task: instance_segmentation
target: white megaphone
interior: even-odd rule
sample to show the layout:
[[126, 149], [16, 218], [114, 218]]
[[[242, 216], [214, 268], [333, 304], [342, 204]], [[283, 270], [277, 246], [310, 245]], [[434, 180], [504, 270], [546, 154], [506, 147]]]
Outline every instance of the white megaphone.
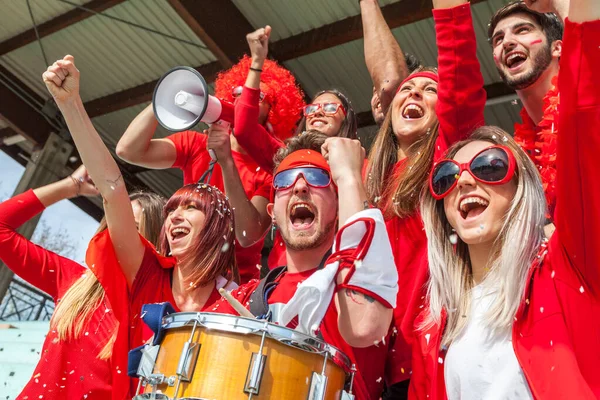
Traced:
[[[201, 121], [210, 124], [216, 123], [228, 126], [234, 122], [234, 105], [208, 94], [208, 86], [202, 75], [194, 69], [186, 66], [180, 66], [172, 69], [162, 76], [155, 88], [153, 95], [153, 111], [159, 123], [167, 130], [177, 132], [187, 130], [191, 128]], [[216, 161], [215, 153], [209, 149], [212, 158]]]

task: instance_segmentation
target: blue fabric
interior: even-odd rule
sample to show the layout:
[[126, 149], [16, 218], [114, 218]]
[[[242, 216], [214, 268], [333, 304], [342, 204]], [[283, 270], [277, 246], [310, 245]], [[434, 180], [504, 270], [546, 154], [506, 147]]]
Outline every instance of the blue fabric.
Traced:
[[156, 345], [162, 342], [165, 333], [162, 327], [162, 321], [163, 317], [172, 313], [175, 313], [175, 310], [171, 304], [167, 302], [162, 303], [146, 304], [142, 306], [142, 319], [147, 326], [153, 331], [154, 335], [152, 345]]
[[[162, 342], [165, 332], [162, 328], [162, 321], [163, 317], [172, 313], [175, 313], [175, 310], [171, 304], [167, 302], [162, 303], [146, 304], [142, 306], [142, 312], [141, 317], [145, 324], [153, 331], [154, 335], [152, 345], [156, 345]], [[129, 351], [128, 360], [128, 376], [136, 378], [138, 377], [137, 373], [142, 356], [142, 351], [146, 345], [142, 345]]]
[[142, 349], [147, 345], [142, 345], [130, 350], [128, 354], [128, 367], [127, 372], [128, 376], [134, 378], [138, 377], [137, 373], [138, 369], [142, 356]]

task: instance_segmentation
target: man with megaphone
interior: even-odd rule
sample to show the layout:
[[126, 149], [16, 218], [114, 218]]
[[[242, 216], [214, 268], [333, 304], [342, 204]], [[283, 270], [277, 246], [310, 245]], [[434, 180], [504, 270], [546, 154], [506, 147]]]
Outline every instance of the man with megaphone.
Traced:
[[[197, 182], [201, 179], [225, 192], [228, 196], [235, 215], [236, 243], [236, 255], [242, 283], [259, 276], [263, 238], [272, 223], [266, 211], [273, 178], [249, 156], [230, 133], [235, 113], [247, 112], [233, 106], [240, 95], [245, 81], [252, 66], [252, 60], [245, 55], [240, 62], [227, 71], [220, 73], [215, 82], [215, 97], [208, 94], [208, 86], [204, 79], [196, 70], [186, 67], [177, 67], [166, 73], [158, 83], [153, 96], [153, 103], [144, 109], [132, 122], [117, 145], [116, 152], [121, 159], [130, 163], [153, 169], [178, 168], [183, 170], [184, 184]], [[260, 101], [258, 114], [246, 115], [242, 117], [254, 118], [270, 132], [278, 135], [282, 132], [290, 134], [293, 130], [303, 104], [302, 95], [291, 73], [271, 60], [265, 60], [258, 94]], [[159, 123], [168, 130], [178, 132], [164, 138], [153, 138]], [[210, 128], [202, 133], [189, 130], [200, 121], [212, 124]], [[265, 40], [265, 27], [248, 35], [248, 40]]]

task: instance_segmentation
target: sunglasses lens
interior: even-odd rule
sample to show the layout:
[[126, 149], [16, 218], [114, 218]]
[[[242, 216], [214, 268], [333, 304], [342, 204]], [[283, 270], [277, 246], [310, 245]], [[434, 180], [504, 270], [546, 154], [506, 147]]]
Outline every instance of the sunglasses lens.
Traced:
[[290, 170], [286, 170], [276, 174], [273, 180], [273, 187], [276, 189], [284, 189], [289, 187], [295, 182], [296, 178], [299, 173], [295, 168]]
[[336, 103], [326, 103], [322, 105], [323, 109], [323, 112], [326, 114], [334, 114], [336, 113], [338, 108], [338, 104]]
[[486, 182], [498, 182], [503, 180], [507, 175], [509, 168], [509, 158], [505, 151], [499, 148], [494, 148], [483, 151], [470, 163], [470, 168], [473, 174], [479, 179]]
[[317, 110], [318, 110], [319, 106], [315, 104], [311, 104], [304, 107], [304, 115], [307, 116], [314, 114]]
[[457, 176], [460, 170], [458, 165], [452, 162], [448, 161], [443, 161], [436, 166], [432, 174], [432, 189], [435, 195], [440, 196], [448, 192], [457, 180]]
[[293, 169], [283, 171], [275, 175], [273, 182], [273, 186], [276, 190], [289, 188], [297, 182], [298, 175], [302, 175], [308, 184], [309, 185], [315, 187], [325, 187], [329, 185], [331, 180], [330, 176], [325, 170], [318, 168], [295, 168]]
[[309, 185], [315, 187], [325, 187], [329, 185], [330, 181], [330, 175], [326, 171], [319, 168], [303, 168], [302, 171], [304, 177]]

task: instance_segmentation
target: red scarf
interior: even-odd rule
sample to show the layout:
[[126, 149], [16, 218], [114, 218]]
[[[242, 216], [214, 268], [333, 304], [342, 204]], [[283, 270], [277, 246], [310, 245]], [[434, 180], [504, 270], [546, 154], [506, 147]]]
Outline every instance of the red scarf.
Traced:
[[515, 123], [515, 131], [514, 138], [519, 145], [527, 152], [538, 169], [541, 175], [543, 186], [548, 207], [547, 217], [552, 218], [555, 204], [556, 188], [556, 167], [558, 108], [559, 102], [559, 95], [557, 87], [557, 75], [552, 80], [552, 87], [545, 96], [543, 100], [543, 107], [544, 113], [541, 122], [536, 126], [531, 119], [524, 108], [521, 111], [522, 124]]

